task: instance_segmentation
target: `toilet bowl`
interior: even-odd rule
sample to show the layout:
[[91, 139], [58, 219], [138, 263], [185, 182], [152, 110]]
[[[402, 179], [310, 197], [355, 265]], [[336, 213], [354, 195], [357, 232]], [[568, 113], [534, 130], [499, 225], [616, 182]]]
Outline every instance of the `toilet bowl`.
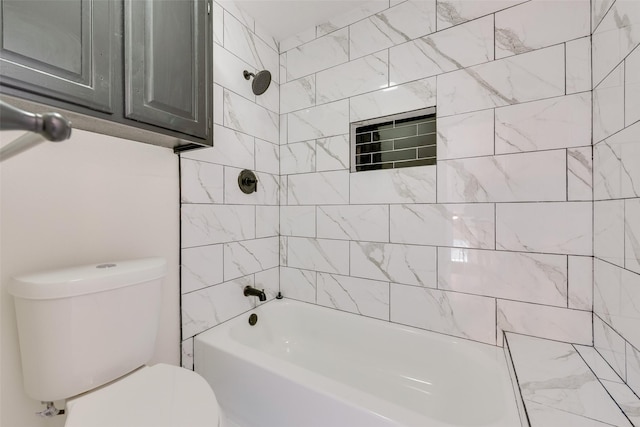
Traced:
[[32, 398], [50, 404], [61, 399], [66, 402], [66, 427], [222, 427], [220, 412], [213, 390], [205, 380], [193, 371], [164, 364], [146, 366], [153, 354], [160, 315], [162, 280], [166, 274], [166, 261], [160, 257], [136, 260], [103, 263], [36, 273], [13, 278], [8, 288], [15, 302], [25, 392]]

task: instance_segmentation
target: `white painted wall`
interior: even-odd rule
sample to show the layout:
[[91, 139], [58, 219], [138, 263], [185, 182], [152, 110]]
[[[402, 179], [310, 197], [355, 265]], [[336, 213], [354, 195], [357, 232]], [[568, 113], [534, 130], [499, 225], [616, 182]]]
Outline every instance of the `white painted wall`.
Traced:
[[[0, 374], [1, 392], [0, 425], [9, 427], [57, 427], [64, 424], [64, 416], [53, 420], [42, 420], [32, 414], [42, 406], [24, 394], [13, 302], [13, 298], [6, 292], [9, 276], [27, 272], [111, 260], [153, 256], [161, 256], [168, 260], [169, 269], [165, 284], [162, 318], [156, 351], [152, 362], [179, 363], [179, 190], [178, 157], [168, 149], [83, 131], [75, 130], [71, 140], [58, 144], [44, 144], [5, 162], [0, 165], [0, 319], [1, 345]], [[6, 144], [21, 133], [3, 132], [0, 136], [0, 144]], [[52, 327], [51, 333], [64, 333]]]

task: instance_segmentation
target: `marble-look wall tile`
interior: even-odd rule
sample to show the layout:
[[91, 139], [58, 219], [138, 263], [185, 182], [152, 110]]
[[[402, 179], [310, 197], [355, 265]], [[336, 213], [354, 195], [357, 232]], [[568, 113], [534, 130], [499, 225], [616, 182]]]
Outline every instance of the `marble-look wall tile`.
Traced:
[[219, 3], [214, 1], [212, 10], [213, 20], [213, 40], [215, 44], [223, 45], [224, 37], [224, 10]]
[[223, 7], [227, 14], [230, 14], [246, 27], [252, 31], [256, 30], [255, 29], [255, 19], [242, 9], [238, 7], [235, 1], [231, 0], [217, 0], [218, 3]]
[[197, 247], [181, 249], [181, 293], [184, 294], [223, 282], [223, 249], [222, 245], [209, 245]]
[[494, 109], [490, 109], [464, 114], [439, 118], [437, 122], [437, 146], [438, 152], [438, 160], [454, 159], [468, 157], [488, 156], [494, 154]]
[[384, 281], [389, 281], [411, 285], [436, 288], [436, 249], [432, 247], [350, 241], [350, 270], [352, 276]]
[[232, 92], [224, 90], [224, 126], [262, 139], [277, 144], [279, 141], [279, 115], [264, 108]]
[[241, 172], [241, 169], [226, 167], [224, 172], [225, 176], [225, 203], [242, 205], [246, 204], [257, 205], [278, 205], [279, 187], [279, 176], [258, 172], [255, 174], [258, 181], [257, 185], [257, 189], [254, 193], [246, 194], [240, 190], [238, 183], [238, 177]]
[[593, 320], [594, 336], [594, 346], [597, 351], [623, 380], [626, 380], [626, 358], [625, 354], [626, 346], [625, 340], [615, 331], [611, 327], [605, 323], [596, 315]]
[[318, 103], [325, 103], [338, 100], [388, 87], [389, 83], [389, 54], [386, 50], [345, 63], [320, 72], [316, 74], [316, 91]]
[[622, 383], [603, 380], [601, 382], [611, 397], [619, 407], [634, 427], [635, 426], [640, 425], [640, 400], [636, 394], [627, 385]]
[[316, 231], [316, 206], [280, 206], [280, 227], [282, 235], [301, 237], [316, 237], [315, 233]]
[[255, 169], [258, 171], [265, 172], [270, 174], [277, 175], [280, 173], [280, 150], [279, 145], [255, 138]]
[[193, 339], [189, 338], [181, 343], [181, 366], [186, 369], [190, 370], [194, 370], [194, 361], [193, 357], [194, 353], [193, 348]]
[[465, 249], [439, 247], [438, 252], [438, 288], [459, 292], [565, 307], [567, 303], [567, 260], [565, 256]]
[[495, 249], [495, 208], [493, 204], [433, 204], [429, 205], [415, 204], [390, 205], [390, 242], [395, 243], [406, 243], [437, 246], [489, 249]]
[[206, 288], [182, 296], [181, 310], [182, 318], [182, 338], [186, 339], [217, 325], [238, 315], [254, 308], [255, 302], [243, 295], [244, 286], [254, 286], [254, 276], [251, 275]]
[[493, 60], [494, 48], [493, 16], [488, 16], [456, 27], [398, 45], [389, 50], [390, 66], [390, 80], [394, 85], [428, 77]]
[[475, 66], [438, 76], [438, 115], [445, 116], [547, 98], [565, 94], [564, 45], [559, 45]]
[[566, 93], [570, 94], [587, 91], [591, 90], [592, 86], [591, 77], [591, 41], [590, 37], [584, 37], [566, 43]]
[[294, 80], [334, 66], [349, 61], [349, 28], [345, 28], [301, 45], [286, 52], [286, 65], [287, 81]]
[[316, 303], [316, 277], [317, 273], [315, 271], [303, 270], [286, 267], [280, 267], [280, 286], [283, 296], [294, 299], [311, 303]]
[[346, 205], [344, 206], [319, 206], [317, 209], [317, 236], [323, 238], [352, 240], [360, 240], [376, 242], [389, 242], [389, 207], [385, 205]]
[[243, 133], [221, 126], [214, 126], [214, 147], [207, 148], [180, 153], [181, 159], [189, 159], [230, 166], [246, 169], [253, 169], [254, 165], [254, 138]]
[[494, 298], [489, 298], [404, 285], [392, 283], [390, 296], [393, 303], [391, 306], [390, 321], [487, 343], [495, 345], [496, 337], [495, 302]]
[[223, 192], [223, 166], [216, 165], [203, 162], [193, 161], [186, 159], [181, 159], [180, 168], [181, 203], [222, 203], [224, 195]]
[[374, 0], [366, 2], [360, 6], [347, 12], [332, 18], [328, 21], [320, 24], [315, 27], [318, 37], [325, 35], [361, 20], [374, 14], [383, 11], [389, 7], [389, 2], [386, 0]]
[[224, 89], [220, 86], [214, 83], [213, 94], [213, 109], [214, 107], [213, 115], [214, 125], [223, 125], [224, 119]]
[[272, 268], [261, 271], [255, 273], [255, 287], [264, 291], [268, 301], [263, 302], [257, 301], [257, 305], [263, 304], [275, 298], [280, 290], [279, 268], [277, 264]]
[[292, 237], [288, 237], [288, 266], [296, 268], [346, 275], [349, 275], [349, 242], [336, 240], [319, 239]]
[[[566, 200], [566, 177], [567, 163], [565, 150], [548, 151], [450, 160], [438, 162], [438, 202], [448, 203], [461, 202], [504, 202], [527, 201], [559, 201]], [[540, 165], [544, 165], [545, 173], [540, 174]]]
[[280, 252], [280, 265], [283, 266], [287, 266], [288, 264], [288, 237], [286, 236], [282, 236], [281, 234], [280, 239], [280, 246], [279, 244]]
[[592, 255], [592, 204], [588, 202], [569, 202], [565, 203], [512, 203], [498, 204], [496, 208], [496, 245], [498, 249], [518, 251], [580, 255], [588, 256]]
[[626, 343], [626, 370], [627, 376], [626, 380], [627, 384], [636, 394], [636, 395], [640, 394], [640, 352], [638, 350], [628, 343]]
[[350, 164], [350, 152], [349, 135], [340, 135], [335, 137], [323, 138], [316, 140], [316, 171], [322, 171], [339, 170], [348, 169]]
[[288, 143], [288, 116], [285, 114], [281, 114], [279, 117], [279, 145], [283, 145]]
[[574, 345], [574, 347], [582, 357], [597, 377], [602, 380], [618, 382], [622, 382], [621, 378], [618, 375], [602, 357], [595, 348], [595, 347], [579, 345]]
[[256, 206], [256, 238], [271, 237], [279, 236], [279, 206]]
[[[271, 35], [267, 29], [263, 27], [260, 23], [256, 22], [255, 27], [255, 34], [263, 41], [272, 49], [278, 54], [280, 49], [279, 47], [279, 43], [276, 38]], [[278, 81], [280, 80], [275, 80]]]
[[614, 70], [593, 91], [593, 142], [596, 143], [619, 131], [624, 128], [624, 120], [625, 116], [624, 111], [624, 63], [622, 63]]
[[640, 48], [636, 48], [625, 60], [625, 125], [628, 126], [637, 121], [640, 120]]
[[183, 248], [250, 239], [255, 237], [255, 208], [251, 206], [186, 204], [181, 206], [181, 239]]
[[622, 267], [624, 266], [625, 254], [624, 255], [625, 247], [623, 243], [625, 240], [625, 200], [611, 200], [607, 201], [598, 201], [594, 202], [593, 210], [594, 214], [594, 256]]
[[227, 243], [224, 246], [224, 280], [226, 281], [272, 268], [277, 267], [279, 263], [279, 249], [277, 236], [268, 238]]
[[283, 175], [302, 173], [315, 172], [316, 164], [316, 152], [315, 141], [307, 141], [305, 142], [283, 145], [280, 150], [280, 173]]
[[279, 180], [280, 185], [279, 198], [279, 204], [282, 205], [287, 205], [288, 203], [288, 176], [286, 176], [280, 175]]
[[503, 0], [481, 1], [455, 0], [439, 0], [437, 3], [437, 27], [438, 31], [471, 20], [523, 3], [529, 0]]
[[410, 0], [349, 26], [349, 55], [352, 60], [393, 46], [436, 31], [435, 21], [436, 17], [436, 0]]
[[577, 309], [593, 311], [593, 257], [568, 256], [568, 307]]
[[497, 300], [498, 345], [502, 345], [502, 331], [506, 331], [566, 342], [588, 345], [592, 345], [592, 331], [591, 312], [513, 301]]
[[306, 174], [292, 175], [288, 176], [288, 203], [291, 205], [311, 205], [334, 204], [344, 204], [348, 203], [349, 197], [349, 171], [334, 171], [332, 172], [323, 172]]
[[256, 96], [252, 91], [251, 84], [247, 82], [243, 76], [243, 71], [247, 70], [254, 73], [257, 71], [253, 66], [242, 60], [235, 55], [219, 45], [215, 44], [213, 47], [215, 60], [213, 63], [213, 68], [214, 82], [224, 88], [242, 96], [247, 99], [255, 102]]
[[349, 132], [349, 100], [342, 100], [294, 112], [288, 114], [288, 141], [289, 143], [345, 134]]
[[625, 268], [640, 274], [640, 198], [625, 200], [625, 235], [624, 239], [625, 245]]
[[593, 83], [597, 86], [607, 75], [618, 64], [640, 43], [640, 3], [634, 0], [617, 0], [608, 11], [600, 24], [593, 34], [592, 39], [593, 71]]
[[427, 166], [425, 167], [405, 168], [389, 170], [370, 171], [354, 173], [350, 178], [350, 198], [351, 204], [373, 204], [396, 203], [436, 203], [436, 166]]
[[317, 303], [321, 305], [349, 312], [377, 318], [385, 320], [389, 320], [389, 283], [346, 276], [341, 276], [332, 274], [318, 273], [317, 278]]
[[297, 79], [281, 85], [280, 88], [280, 113], [283, 114], [302, 109], [311, 107], [316, 104], [316, 75], [314, 74], [309, 76]]
[[499, 12], [495, 14], [496, 52], [496, 59], [522, 53], [590, 35], [590, 0], [559, 0], [554, 2], [542, 1], [533, 1]]
[[640, 197], [640, 143], [640, 121], [594, 146], [594, 200], [621, 198]]
[[434, 77], [426, 79], [420, 80], [384, 89], [350, 98], [350, 122], [365, 120], [429, 107], [436, 105], [436, 79]]
[[591, 97], [590, 92], [576, 94], [499, 108], [495, 109], [495, 146], [496, 154], [585, 146], [590, 145], [591, 141]]
[[600, 23], [615, 0], [592, 0], [592, 33]]
[[593, 153], [592, 146], [585, 147], [571, 148], [567, 150], [567, 195], [569, 201], [584, 201], [593, 199], [593, 164], [592, 159]]
[[256, 97], [256, 101], [257, 105], [261, 106], [272, 112], [272, 113], [279, 114], [280, 110], [280, 94], [279, 85], [276, 81], [272, 81], [269, 86], [267, 90], [261, 95]]
[[280, 41], [280, 52], [283, 53], [289, 50], [311, 41], [316, 38], [316, 31], [315, 27], [311, 27], [307, 29], [287, 38]]

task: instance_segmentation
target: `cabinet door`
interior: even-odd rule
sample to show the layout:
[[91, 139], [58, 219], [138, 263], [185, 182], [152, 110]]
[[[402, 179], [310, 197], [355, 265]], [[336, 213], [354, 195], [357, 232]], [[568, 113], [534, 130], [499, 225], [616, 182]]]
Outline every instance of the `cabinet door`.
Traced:
[[211, 50], [208, 41], [208, 13], [206, 0], [125, 0], [125, 117], [206, 139], [208, 133], [208, 95], [210, 84], [207, 80], [207, 49]]
[[114, 73], [121, 54], [118, 16], [121, 15], [121, 5], [116, 1], [92, 0], [54, 0], [38, 1], [16, 0], [0, 0], [0, 81], [3, 85], [101, 111], [111, 113], [115, 104], [112, 87], [115, 82]]

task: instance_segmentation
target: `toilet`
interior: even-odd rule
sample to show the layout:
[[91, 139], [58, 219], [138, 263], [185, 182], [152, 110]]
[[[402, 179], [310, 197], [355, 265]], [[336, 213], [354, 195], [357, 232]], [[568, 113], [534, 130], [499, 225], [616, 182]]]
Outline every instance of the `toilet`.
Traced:
[[14, 296], [25, 390], [31, 398], [44, 402], [66, 401], [66, 427], [223, 427], [217, 400], [209, 384], [193, 371], [165, 364], [146, 366], [153, 354], [160, 315], [162, 280], [166, 274], [166, 261], [160, 257], [83, 266], [13, 277], [8, 292]]

